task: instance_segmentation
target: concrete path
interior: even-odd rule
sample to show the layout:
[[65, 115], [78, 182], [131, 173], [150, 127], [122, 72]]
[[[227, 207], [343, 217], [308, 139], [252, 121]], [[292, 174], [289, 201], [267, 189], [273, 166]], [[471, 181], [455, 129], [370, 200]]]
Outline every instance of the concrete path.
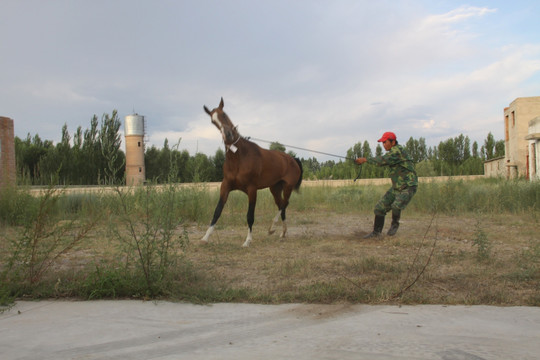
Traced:
[[444, 360], [515, 359], [540, 359], [540, 308], [530, 307], [449, 306], [414, 306], [316, 305], [290, 304], [282, 305], [218, 304], [208, 306], [166, 302], [114, 301], [88, 301], [84, 302], [52, 301], [28, 302], [22, 301], [9, 311], [0, 314], [0, 359], [205, 359], [310, 359], [440, 359]]

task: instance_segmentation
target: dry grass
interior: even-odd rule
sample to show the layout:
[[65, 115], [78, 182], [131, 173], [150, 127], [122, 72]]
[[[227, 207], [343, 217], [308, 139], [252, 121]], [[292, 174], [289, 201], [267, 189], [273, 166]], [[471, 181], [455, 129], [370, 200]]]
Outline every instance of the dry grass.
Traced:
[[[426, 186], [415, 197], [403, 214], [401, 226], [396, 236], [365, 240], [361, 237], [372, 229], [373, 216], [371, 208], [387, 187], [305, 187], [300, 194], [294, 194], [287, 212], [289, 230], [287, 239], [279, 239], [280, 227], [273, 236], [266, 232], [275, 214], [275, 206], [268, 191], [263, 191], [258, 198], [252, 245], [248, 248], [241, 248], [247, 233], [246, 223], [247, 197], [238, 191], [232, 193], [208, 245], [200, 242], [213, 213], [218, 194], [210, 191], [181, 193], [176, 219], [183, 220], [183, 227], [177, 229], [178, 236], [186, 231], [190, 241], [181, 251], [187, 266], [172, 269], [166, 289], [158, 295], [180, 300], [208, 302], [226, 301], [268, 303], [302, 302], [307, 303], [372, 303], [531, 305], [540, 307], [540, 246], [538, 202], [538, 188], [526, 183], [450, 183], [441, 185]], [[94, 203], [101, 210], [110, 212], [88, 237], [60, 259], [42, 286], [48, 288], [60, 282], [66, 286], [56, 292], [49, 290], [19, 289], [16, 282], [10, 284], [14, 292], [39, 296], [88, 296], [76, 289], [98, 287], [103, 283], [106, 291], [99, 292], [103, 297], [114, 296], [119, 285], [129, 288], [120, 296], [134, 296], [130, 286], [135, 282], [121, 270], [127, 263], [134, 264], [134, 255], [125, 251], [110, 233], [109, 217], [119, 230], [125, 228], [120, 217], [116, 217], [115, 202]], [[16, 238], [14, 227], [0, 228], [0, 239]], [[8, 241], [0, 241], [0, 260], [9, 257]], [[112, 269], [113, 273], [96, 278], [96, 269], [102, 265], [101, 272]], [[440, 214], [429, 214], [429, 208], [441, 208]], [[168, 210], [158, 208], [162, 215], [169, 214]]]
[[[186, 254], [188, 259], [207, 276], [232, 288], [246, 288], [252, 290], [253, 298], [246, 301], [286, 302], [291, 301], [314, 302], [363, 302], [370, 303], [389, 302], [458, 304], [540, 305], [540, 252], [538, 224], [528, 215], [440, 216], [433, 217], [404, 214], [400, 230], [396, 236], [375, 240], [365, 240], [361, 237], [372, 229], [372, 216], [365, 214], [332, 214], [322, 211], [307, 213], [289, 213], [289, 231], [287, 239], [281, 239], [276, 235], [267, 235], [266, 228], [272, 216], [259, 216], [256, 221], [252, 246], [247, 249], [241, 247], [246, 234], [246, 226], [228, 225], [217, 229], [208, 245], [198, 242], [206, 229], [194, 225], [188, 230], [191, 242]], [[479, 244], [479, 234], [484, 234], [484, 244]], [[479, 246], [484, 246], [485, 254], [479, 251]]]

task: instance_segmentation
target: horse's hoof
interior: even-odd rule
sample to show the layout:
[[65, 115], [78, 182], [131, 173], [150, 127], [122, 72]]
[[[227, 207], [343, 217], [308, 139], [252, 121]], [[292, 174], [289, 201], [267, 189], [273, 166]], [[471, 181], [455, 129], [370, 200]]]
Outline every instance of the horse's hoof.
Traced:
[[201, 242], [207, 244], [208, 242], [208, 240], [203, 238], [200, 240]]
[[245, 248], [249, 247], [249, 243], [245, 243], [241, 246]]
[[269, 230], [268, 233], [268, 235], [271, 235], [275, 233], [275, 230]]

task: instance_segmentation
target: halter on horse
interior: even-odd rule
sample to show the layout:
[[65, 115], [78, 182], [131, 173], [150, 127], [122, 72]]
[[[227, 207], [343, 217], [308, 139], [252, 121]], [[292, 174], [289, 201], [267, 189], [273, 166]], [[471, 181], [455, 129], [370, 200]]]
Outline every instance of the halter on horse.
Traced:
[[273, 233], [280, 216], [283, 224], [283, 230], [280, 237], [285, 237], [287, 232], [286, 217], [286, 209], [289, 203], [290, 196], [293, 190], [298, 190], [301, 184], [303, 171], [300, 161], [280, 151], [263, 149], [256, 144], [242, 137], [223, 110], [224, 103], [222, 98], [219, 106], [211, 111], [204, 105], [204, 110], [210, 115], [212, 123], [220, 130], [226, 149], [225, 162], [223, 168], [224, 177], [221, 184], [219, 201], [216, 207], [212, 221], [205, 235], [201, 240], [207, 242], [214, 229], [216, 223], [228, 198], [229, 193], [234, 190], [240, 190], [248, 195], [249, 203], [247, 217], [248, 233], [243, 246], [247, 248], [252, 240], [252, 226], [254, 222], [254, 213], [258, 189], [270, 188], [276, 204], [279, 210], [269, 229], [269, 234]]

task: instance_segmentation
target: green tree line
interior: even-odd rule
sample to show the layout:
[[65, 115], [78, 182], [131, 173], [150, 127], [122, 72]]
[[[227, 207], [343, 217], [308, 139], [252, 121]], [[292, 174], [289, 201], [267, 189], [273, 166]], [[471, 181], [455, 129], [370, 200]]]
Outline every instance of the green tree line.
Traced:
[[[56, 144], [49, 140], [42, 140], [37, 133], [32, 137], [29, 133], [25, 139], [15, 138], [17, 177], [19, 184], [44, 185], [56, 181], [61, 185], [93, 185], [118, 184], [123, 182], [125, 169], [125, 155], [121, 148], [120, 120], [115, 109], [111, 114], [103, 114], [100, 122], [95, 114], [91, 119], [89, 128], [83, 131], [80, 125], [71, 136], [65, 124], [61, 131], [61, 141]], [[420, 176], [457, 175], [470, 175], [483, 174], [483, 161], [504, 155], [504, 140], [495, 140], [490, 131], [481, 147], [462, 134], [456, 137], [440, 142], [438, 146], [428, 147], [424, 138], [415, 139], [411, 137], [404, 145], [412, 156]], [[145, 149], [146, 178], [157, 183], [221, 181], [225, 153], [220, 147], [212, 157], [199, 153], [192, 155], [186, 150], [180, 150], [180, 141], [171, 147], [167, 138], [160, 149], [153, 145]], [[360, 178], [378, 178], [387, 176], [386, 169], [367, 164], [358, 167], [352, 160], [319, 162], [316, 158], [301, 158], [304, 169], [304, 179], [349, 179], [357, 177], [361, 171]], [[373, 152], [367, 141], [359, 141], [347, 150], [346, 158], [381, 156], [384, 151], [379, 143]], [[283, 145], [276, 142], [270, 145], [271, 149], [288, 151]], [[289, 154], [296, 156], [290, 149]]]

